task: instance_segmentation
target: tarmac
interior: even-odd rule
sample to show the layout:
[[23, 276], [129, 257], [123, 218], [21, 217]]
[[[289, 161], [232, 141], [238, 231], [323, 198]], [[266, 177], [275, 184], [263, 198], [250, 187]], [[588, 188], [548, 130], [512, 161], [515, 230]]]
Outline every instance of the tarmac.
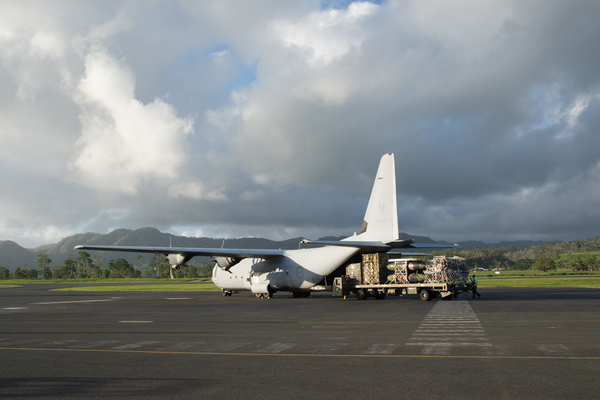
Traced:
[[482, 298], [475, 299], [462, 295], [451, 301], [420, 301], [416, 295], [363, 300], [335, 298], [329, 293], [319, 293], [310, 298], [293, 298], [287, 293], [277, 293], [273, 299], [259, 299], [245, 292], [224, 298], [219, 292], [57, 292], [48, 290], [68, 284], [26, 284], [23, 288], [0, 289], [0, 399], [159, 398], [163, 399], [210, 398], [245, 398], [328, 399], [367, 398], [393, 399], [417, 397], [455, 399], [468, 397], [498, 399], [598, 398], [600, 383], [600, 290], [580, 288], [479, 288]]

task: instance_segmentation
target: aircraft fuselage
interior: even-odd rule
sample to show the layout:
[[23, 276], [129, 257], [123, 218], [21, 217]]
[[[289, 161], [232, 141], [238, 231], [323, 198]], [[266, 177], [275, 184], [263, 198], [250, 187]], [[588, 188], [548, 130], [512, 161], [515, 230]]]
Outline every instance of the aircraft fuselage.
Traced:
[[306, 291], [321, 281], [325, 275], [329, 274], [357, 253], [359, 249], [351, 247], [323, 247], [317, 248], [284, 251], [283, 256], [273, 259], [247, 258], [242, 260], [227, 270], [223, 270], [218, 265], [213, 268], [212, 280], [217, 286], [226, 291], [250, 291], [257, 293], [273, 292], [283, 290]]

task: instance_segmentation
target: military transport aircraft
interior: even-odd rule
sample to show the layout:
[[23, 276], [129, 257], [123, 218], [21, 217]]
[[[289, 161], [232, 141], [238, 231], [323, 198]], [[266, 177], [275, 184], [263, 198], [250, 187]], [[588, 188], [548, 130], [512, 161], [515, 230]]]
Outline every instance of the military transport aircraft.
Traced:
[[269, 297], [277, 291], [291, 291], [295, 297], [304, 297], [316, 290], [324, 290], [322, 285], [317, 286], [327, 276], [355, 256], [366, 253], [385, 253], [392, 249], [401, 248], [424, 248], [455, 247], [450, 245], [416, 243], [412, 240], [399, 240], [394, 154], [390, 153], [382, 156], [360, 232], [339, 241], [318, 241], [302, 240], [303, 244], [320, 246], [290, 250], [158, 247], [77, 245], [75, 250], [93, 250], [164, 254], [175, 270], [195, 256], [212, 256], [216, 262], [212, 274], [212, 281], [223, 291], [223, 295], [227, 296], [240, 291], [250, 291], [258, 297]]

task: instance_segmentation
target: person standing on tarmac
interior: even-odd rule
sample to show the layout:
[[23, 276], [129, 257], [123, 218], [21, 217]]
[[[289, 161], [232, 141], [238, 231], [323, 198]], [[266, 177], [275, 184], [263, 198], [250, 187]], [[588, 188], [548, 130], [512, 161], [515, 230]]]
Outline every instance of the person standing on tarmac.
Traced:
[[474, 274], [472, 277], [471, 284], [472, 282], [472, 291], [473, 295], [472, 298], [475, 298], [476, 293], [479, 299], [481, 296], [477, 291], [477, 287], [478, 281]]

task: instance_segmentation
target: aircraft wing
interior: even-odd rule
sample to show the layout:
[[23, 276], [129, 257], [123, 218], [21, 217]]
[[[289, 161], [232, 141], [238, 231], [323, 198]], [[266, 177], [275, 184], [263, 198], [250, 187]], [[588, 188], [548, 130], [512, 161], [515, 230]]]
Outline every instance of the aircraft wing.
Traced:
[[461, 246], [454, 244], [440, 244], [416, 243], [412, 240], [398, 240], [386, 243], [369, 241], [353, 241], [349, 240], [335, 241], [325, 241], [319, 240], [313, 241], [305, 239], [300, 243], [314, 245], [354, 247], [360, 248], [362, 253], [373, 252], [387, 252], [392, 249], [403, 248], [456, 248]]
[[460, 248], [461, 246], [457, 244], [441, 244], [421, 243], [410, 243], [410, 245], [405, 247], [412, 248], [429, 248], [433, 249], [438, 248]]
[[283, 255], [283, 250], [265, 249], [235, 249], [213, 248], [196, 248], [174, 247], [156, 247], [134, 246], [108, 246], [86, 245], [77, 245], [74, 250], [88, 250], [107, 251], [124, 252], [169, 254], [178, 254], [188, 256], [207, 256], [224, 257], [247, 258], [262, 258], [264, 259], [276, 257]]

